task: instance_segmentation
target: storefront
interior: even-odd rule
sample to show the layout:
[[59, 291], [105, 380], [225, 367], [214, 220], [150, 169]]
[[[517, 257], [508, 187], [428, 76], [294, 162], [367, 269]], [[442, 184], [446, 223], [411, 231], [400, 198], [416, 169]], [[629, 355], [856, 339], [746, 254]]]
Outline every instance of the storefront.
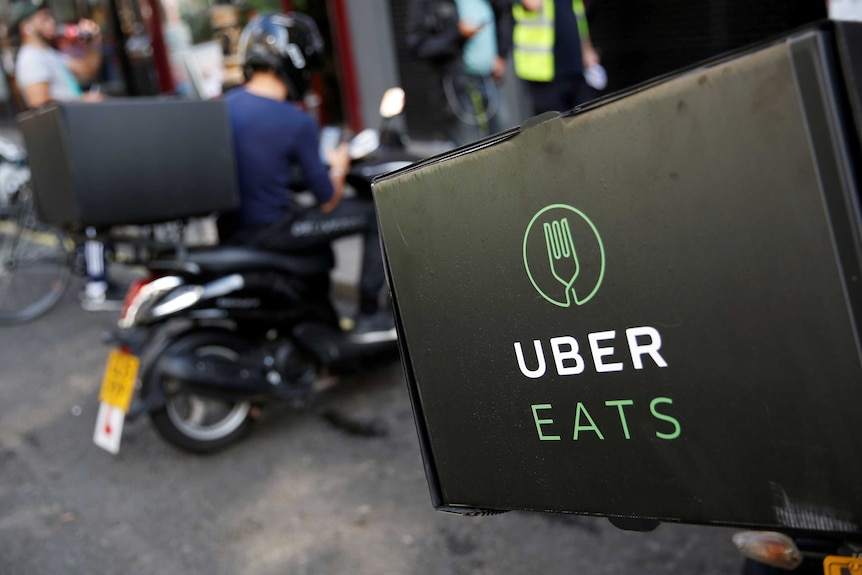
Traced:
[[[97, 77], [84, 87], [98, 90], [110, 96], [139, 96], [154, 95], [160, 92], [155, 63], [157, 54], [147, 24], [147, 17], [151, 12], [145, 0], [52, 0], [48, 4], [59, 23], [73, 23], [82, 18], [93, 19], [102, 29], [102, 65]], [[6, 114], [15, 114], [25, 108], [14, 87], [14, 65], [18, 42], [9, 35], [4, 22], [2, 42], [2, 60], [5, 78], [11, 87], [4, 95]], [[60, 42], [60, 50], [75, 51], [74, 39]], [[8, 14], [9, 1], [0, 3], [0, 14]]]
[[339, 0], [249, 0], [240, 6], [208, 0], [160, 0], [161, 20], [149, 22], [148, 28], [155, 41], [160, 25], [168, 64], [163, 69], [158, 66], [158, 48], [154, 42], [155, 61], [162, 92], [173, 92], [199, 98], [215, 97], [220, 93], [220, 84], [227, 91], [243, 81], [241, 63], [237, 58], [237, 47], [243, 26], [257, 13], [295, 10], [309, 15], [315, 20], [323, 37], [326, 52], [323, 70], [314, 77], [311, 94], [305, 99], [305, 105], [318, 119], [321, 124], [342, 124], [354, 130], [376, 125], [378, 100], [386, 88], [398, 84], [397, 78], [393, 30], [389, 20], [389, 0], [368, 0], [362, 3]]
[[[312, 95], [304, 102], [323, 124], [345, 124], [355, 130], [376, 124], [378, 100], [385, 89], [397, 83], [394, 40], [388, 0], [349, 3], [345, 0], [249, 0], [240, 5], [212, 0], [47, 0], [59, 23], [74, 22], [85, 17], [96, 21], [103, 30], [104, 64], [97, 82], [101, 91], [114, 96], [138, 96], [173, 94], [191, 98], [212, 98], [243, 81], [241, 64], [236, 57], [241, 29], [255, 13], [295, 10], [309, 14], [317, 23], [326, 44], [325, 67], [313, 82]], [[14, 73], [14, 47], [7, 39], [4, 48], [4, 63], [8, 75]], [[20, 101], [11, 107], [14, 112], [21, 109]], [[0, 1], [0, 9], [6, 14], [6, 7]]]

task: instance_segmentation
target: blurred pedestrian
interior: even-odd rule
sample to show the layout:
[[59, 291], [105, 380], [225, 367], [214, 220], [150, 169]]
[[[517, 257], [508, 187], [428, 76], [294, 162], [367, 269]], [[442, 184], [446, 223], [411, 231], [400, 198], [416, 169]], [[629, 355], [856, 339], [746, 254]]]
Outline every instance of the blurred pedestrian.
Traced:
[[[88, 19], [79, 20], [75, 33], [86, 40], [79, 42], [74, 56], [63, 53], [54, 48], [59, 36], [56, 21], [48, 8], [38, 0], [18, 0], [11, 5], [10, 29], [14, 35], [20, 37], [21, 45], [16, 58], [15, 81], [28, 109], [34, 109], [52, 102], [73, 101], [97, 102], [103, 100], [103, 95], [94, 89], [84, 93], [79, 82], [91, 80], [98, 74], [102, 62], [101, 37], [98, 25]], [[87, 274], [87, 282], [81, 294], [82, 308], [89, 310], [108, 310], [119, 309], [124, 293], [108, 281], [104, 244], [96, 240], [96, 230], [89, 228], [84, 246], [84, 257]]]
[[442, 110], [448, 119], [448, 136], [459, 146], [509, 128], [508, 119], [499, 88], [505, 76], [506, 61], [512, 45], [512, 19], [510, 0], [412, 0], [407, 28], [407, 45], [414, 56], [431, 64], [439, 75], [441, 91], [438, 97]]
[[595, 96], [594, 88], [603, 89], [606, 80], [599, 56], [591, 42], [583, 0], [517, 0], [512, 8], [515, 21], [513, 37], [514, 44], [513, 55], [516, 75], [526, 82], [533, 104], [535, 114], [551, 111], [565, 111], [591, 99]]
[[88, 38], [79, 54], [71, 56], [56, 50], [54, 46], [58, 39], [57, 23], [49, 9], [37, 0], [18, 0], [11, 5], [12, 16], [10, 24], [13, 32], [17, 32], [21, 39], [21, 45], [16, 58], [16, 82], [27, 106], [32, 109], [54, 101], [97, 101], [103, 99], [99, 92], [82, 92], [79, 81], [91, 80], [101, 68], [101, 35], [98, 25], [87, 19], [79, 21], [77, 28], [79, 34]]

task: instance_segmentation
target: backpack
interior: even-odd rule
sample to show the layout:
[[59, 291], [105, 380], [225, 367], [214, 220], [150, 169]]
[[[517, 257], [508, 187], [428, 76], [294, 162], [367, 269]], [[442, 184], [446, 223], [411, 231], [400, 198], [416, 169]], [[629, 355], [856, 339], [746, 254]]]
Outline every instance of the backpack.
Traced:
[[414, 0], [411, 8], [412, 12], [408, 24], [407, 44], [410, 54], [414, 57], [436, 66], [446, 65], [461, 54], [463, 43], [458, 26], [459, 17], [454, 0]]

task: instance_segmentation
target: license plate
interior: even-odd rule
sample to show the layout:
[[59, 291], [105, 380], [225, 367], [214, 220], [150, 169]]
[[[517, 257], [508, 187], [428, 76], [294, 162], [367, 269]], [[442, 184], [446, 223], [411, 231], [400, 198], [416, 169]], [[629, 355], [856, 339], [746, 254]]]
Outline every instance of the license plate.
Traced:
[[117, 349], [111, 351], [107, 363], [99, 397], [99, 401], [113, 406], [127, 413], [129, 409], [134, 391], [137, 373], [139, 368], [139, 359], [134, 355], [124, 351]]
[[862, 558], [847, 557], [841, 556], [828, 556], [824, 561], [824, 575], [862, 575]]

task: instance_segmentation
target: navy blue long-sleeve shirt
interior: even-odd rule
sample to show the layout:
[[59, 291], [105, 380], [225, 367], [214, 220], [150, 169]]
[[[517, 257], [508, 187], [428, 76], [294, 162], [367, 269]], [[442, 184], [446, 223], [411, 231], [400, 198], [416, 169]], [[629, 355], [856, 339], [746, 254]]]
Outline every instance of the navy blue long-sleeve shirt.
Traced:
[[298, 209], [289, 189], [292, 167], [298, 163], [303, 171], [306, 185], [322, 205], [332, 198], [333, 190], [327, 168], [320, 159], [318, 131], [313, 119], [292, 104], [251, 94], [242, 89], [236, 89], [225, 95], [232, 132], [237, 168], [240, 197], [240, 226], [258, 226], [272, 223], [280, 219], [286, 210]]

